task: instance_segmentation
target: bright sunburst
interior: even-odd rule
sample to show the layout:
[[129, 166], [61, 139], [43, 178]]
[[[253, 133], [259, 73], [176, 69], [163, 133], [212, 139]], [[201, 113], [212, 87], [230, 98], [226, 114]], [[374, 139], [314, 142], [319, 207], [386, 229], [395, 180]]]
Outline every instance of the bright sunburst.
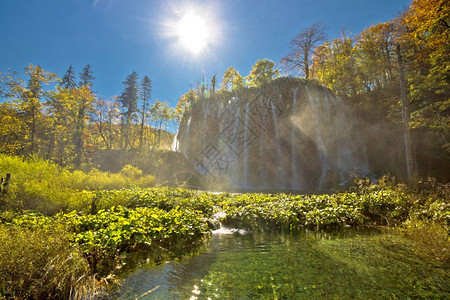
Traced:
[[208, 43], [210, 38], [208, 29], [205, 20], [199, 15], [195, 13], [189, 12], [182, 16], [177, 25], [176, 32], [177, 30], [177, 35], [182, 45], [188, 50], [194, 54], [198, 54], [204, 50]]
[[221, 23], [219, 2], [214, 1], [206, 2], [201, 5], [197, 3], [183, 1], [168, 0], [164, 6], [165, 10], [161, 15], [161, 23], [160, 32], [161, 36], [170, 40], [169, 48], [172, 54], [182, 57], [197, 60], [212, 59], [215, 55], [223, 37], [223, 23]]

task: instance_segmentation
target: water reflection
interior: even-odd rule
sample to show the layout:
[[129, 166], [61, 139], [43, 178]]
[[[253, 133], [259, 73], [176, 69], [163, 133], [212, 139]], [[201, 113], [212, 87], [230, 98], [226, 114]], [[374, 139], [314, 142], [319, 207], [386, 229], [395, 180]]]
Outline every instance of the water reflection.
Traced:
[[391, 298], [445, 298], [450, 291], [448, 270], [436, 262], [430, 261], [416, 253], [408, 240], [394, 234], [375, 231], [360, 232], [352, 230], [345, 230], [331, 233], [307, 231], [295, 235], [274, 233], [224, 234], [214, 235], [207, 249], [199, 255], [177, 262], [168, 262], [159, 266], [140, 269], [128, 274], [120, 293], [116, 298], [123, 299], [281, 299], [354, 298], [358, 299]]

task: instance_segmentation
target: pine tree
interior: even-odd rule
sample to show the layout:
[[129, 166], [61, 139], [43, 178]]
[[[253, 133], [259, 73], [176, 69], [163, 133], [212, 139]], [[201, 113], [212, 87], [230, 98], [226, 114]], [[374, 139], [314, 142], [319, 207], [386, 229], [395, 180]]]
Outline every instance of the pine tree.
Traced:
[[143, 143], [143, 135], [146, 117], [150, 99], [151, 95], [152, 86], [151, 84], [151, 80], [147, 77], [149, 76], [145, 76], [142, 81], [140, 87], [140, 96], [141, 104], [142, 102], [140, 113], [141, 113], [140, 142], [140, 146], [139, 144], [140, 149], [142, 149]]
[[74, 74], [73, 66], [71, 64], [63, 77], [61, 81], [60, 86], [65, 89], [72, 89], [76, 88], [76, 81], [75, 83], [76, 78]]
[[95, 77], [91, 74], [93, 73], [89, 64], [83, 68], [83, 72], [79, 74], [80, 79], [79, 88], [76, 94], [77, 105], [78, 109], [75, 127], [74, 141], [75, 149], [75, 164], [78, 168], [81, 164], [82, 156], [84, 151], [83, 144], [83, 136], [86, 117], [88, 107], [90, 106], [94, 99], [91, 88], [93, 84]]
[[131, 124], [133, 119], [136, 115], [138, 106], [138, 92], [139, 88], [138, 81], [138, 76], [137, 72], [133, 71], [130, 75], [128, 75], [123, 83], [124, 87], [123, 93], [119, 96], [119, 100], [122, 107], [122, 125], [123, 145], [123, 149], [127, 149], [129, 145], [129, 141], [131, 134]]
[[85, 86], [92, 87], [93, 83], [93, 82], [95, 79], [96, 78], [92, 75], [93, 73], [93, 72], [90, 65], [88, 64], [83, 68], [83, 72], [79, 74], [80, 80], [79, 86]]

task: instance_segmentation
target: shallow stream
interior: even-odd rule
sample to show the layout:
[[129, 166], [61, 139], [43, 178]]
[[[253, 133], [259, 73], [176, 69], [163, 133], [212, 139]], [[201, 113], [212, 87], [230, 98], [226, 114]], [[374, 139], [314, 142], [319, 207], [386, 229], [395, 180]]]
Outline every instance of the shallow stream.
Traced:
[[167, 262], [158, 266], [147, 266], [125, 274], [125, 279], [116, 299], [322, 299], [445, 299], [450, 293], [449, 269], [444, 268], [443, 264], [429, 259], [416, 252], [410, 241], [403, 237], [391, 232], [382, 232], [377, 230], [359, 231], [348, 229], [335, 232], [304, 231], [296, 234], [272, 233], [251, 233], [222, 230], [214, 233], [206, 249], [196, 256], [184, 259], [180, 262]]

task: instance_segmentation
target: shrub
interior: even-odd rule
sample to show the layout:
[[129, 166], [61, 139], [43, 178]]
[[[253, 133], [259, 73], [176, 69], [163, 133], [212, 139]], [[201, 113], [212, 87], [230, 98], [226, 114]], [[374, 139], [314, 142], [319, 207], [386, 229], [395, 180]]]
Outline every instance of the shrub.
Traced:
[[423, 220], [413, 217], [407, 221], [401, 226], [400, 231], [416, 242], [416, 246], [424, 252], [447, 263], [447, 267], [450, 263], [450, 239], [448, 233], [450, 229], [447, 225], [440, 224], [430, 220]]
[[88, 210], [95, 196], [91, 191], [119, 189], [133, 186], [148, 187], [153, 184], [154, 178], [152, 175], [142, 175], [142, 171], [134, 167], [127, 165], [121, 172], [117, 173], [102, 172], [96, 169], [94, 169], [87, 173], [78, 170], [71, 172], [43, 159], [36, 159], [33, 161], [25, 161], [18, 157], [14, 157], [0, 154], [0, 174], [12, 173], [12, 178], [7, 196], [1, 198], [2, 202], [9, 208], [18, 209], [34, 209], [50, 215], [54, 214], [59, 211], [84, 210]]
[[59, 226], [40, 228], [36, 227], [32, 229], [16, 225], [0, 224], [0, 297], [12, 298], [55, 299], [81, 298], [86, 293], [94, 294], [96, 281], [90, 274], [87, 262], [81, 253], [70, 246], [71, 235]]

